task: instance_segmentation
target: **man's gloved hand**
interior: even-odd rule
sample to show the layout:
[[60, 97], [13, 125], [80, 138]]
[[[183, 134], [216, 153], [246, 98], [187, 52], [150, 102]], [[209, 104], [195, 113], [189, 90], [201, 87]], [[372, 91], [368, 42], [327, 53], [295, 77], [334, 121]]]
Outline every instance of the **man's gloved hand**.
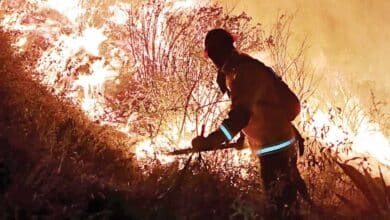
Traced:
[[206, 137], [200, 136], [198, 136], [194, 138], [191, 143], [193, 148], [198, 151], [204, 151], [212, 148], [210, 141]]
[[240, 132], [240, 136], [237, 141], [237, 143], [236, 141], [237, 145], [236, 149], [239, 150], [244, 149], [245, 145], [244, 147], [245, 139], [245, 134], [242, 132]]

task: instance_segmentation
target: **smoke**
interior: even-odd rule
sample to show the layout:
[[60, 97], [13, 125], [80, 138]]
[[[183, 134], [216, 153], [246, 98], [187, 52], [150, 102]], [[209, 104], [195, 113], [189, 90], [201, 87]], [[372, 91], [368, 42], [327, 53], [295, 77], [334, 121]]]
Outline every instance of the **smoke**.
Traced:
[[[390, 38], [390, 12], [390, 1], [380, 0], [375, 1], [365, 0], [360, 1], [350, 0], [249, 0], [243, 1], [237, 0], [219, 0], [226, 8], [234, 8], [233, 13], [245, 12], [253, 17], [254, 21], [262, 24], [265, 29], [270, 28], [280, 14], [295, 15], [291, 28], [291, 40], [288, 46], [293, 51], [303, 40], [307, 41], [310, 47], [306, 55], [307, 60], [315, 69], [315, 73], [320, 80], [315, 96], [323, 105], [342, 106], [347, 114], [344, 119], [348, 119], [350, 115], [355, 115], [357, 120], [363, 113], [376, 123], [369, 123], [366, 118], [361, 123], [353, 139], [353, 148], [357, 152], [373, 154], [379, 160], [388, 165], [390, 159], [386, 156], [390, 150], [390, 145], [388, 137], [389, 125], [386, 121], [389, 117], [390, 105], [386, 105], [379, 111], [387, 117], [380, 116], [376, 117], [371, 115], [372, 99], [372, 93], [376, 100], [388, 102], [390, 77], [390, 64], [389, 60], [390, 46], [388, 42]], [[354, 111], [343, 103], [350, 105], [358, 105], [364, 112]], [[349, 125], [360, 124], [353, 121]]]
[[[329, 91], [336, 81], [343, 83], [343, 87], [347, 88], [360, 99], [362, 104], [368, 104], [369, 90], [373, 90], [378, 99], [386, 100], [389, 95], [390, 71], [390, 64], [388, 57], [390, 53], [390, 45], [388, 41], [390, 37], [390, 12], [390, 1], [380, 0], [375, 1], [335, 0], [261, 0], [247, 0], [243, 1], [233, 0], [220, 0], [222, 4], [230, 8], [235, 7], [234, 12], [244, 11], [266, 27], [273, 22], [279, 13], [296, 14], [292, 26], [292, 45], [300, 43], [306, 36], [310, 46], [307, 59], [316, 67], [317, 73], [323, 79], [320, 87], [320, 91]], [[390, 107], [386, 107], [389, 113]]]

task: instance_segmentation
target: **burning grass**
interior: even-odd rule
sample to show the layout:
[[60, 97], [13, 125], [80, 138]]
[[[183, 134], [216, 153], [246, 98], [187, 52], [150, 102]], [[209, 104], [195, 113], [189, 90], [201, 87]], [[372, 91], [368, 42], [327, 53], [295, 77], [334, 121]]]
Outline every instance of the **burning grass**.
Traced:
[[[81, 111], [49, 94], [46, 89], [32, 80], [27, 73], [20, 69], [19, 58], [12, 55], [6, 40], [2, 40], [1, 51], [2, 70], [1, 93], [2, 97], [1, 122], [2, 130], [1, 134], [2, 146], [1, 151], [2, 207], [2, 218], [44, 217], [57, 218], [75, 217], [80, 218], [167, 218], [180, 218], [184, 216], [192, 219], [213, 218], [223, 219], [245, 217], [255, 219], [261, 217], [265, 207], [259, 176], [259, 168], [248, 166], [242, 168], [247, 170], [249, 177], [243, 179], [239, 169], [235, 170], [230, 167], [218, 170], [212, 170], [213, 164], [203, 158], [194, 157], [184, 168], [178, 163], [162, 164], [157, 160], [142, 167], [149, 172], [141, 172], [137, 166], [132, 166], [134, 157], [124, 148], [129, 142], [127, 138], [116, 133], [111, 128], [98, 125], [86, 118]], [[324, 213], [319, 214], [305, 206], [302, 210], [306, 216], [318, 216], [338, 218], [345, 216], [358, 216], [363, 213], [378, 216], [373, 206], [362, 209], [366, 204], [364, 197], [345, 173], [354, 175], [354, 182], [370, 180], [369, 177], [356, 176], [356, 171], [344, 169], [345, 174], [336, 165], [334, 159], [327, 154], [314, 151], [316, 143], [307, 142], [308, 146], [306, 156], [300, 160], [304, 176], [314, 200]], [[354, 205], [360, 210], [349, 210], [345, 204]], [[386, 209], [381, 209], [382, 216], [387, 215]], [[336, 207], [341, 211], [333, 212]]]
[[[226, 97], [221, 96], [214, 82], [213, 70], [200, 55], [203, 33], [211, 27], [210, 18], [239, 33], [238, 47], [244, 50], [267, 50], [278, 61], [273, 65], [292, 85], [306, 104], [299, 126], [307, 135], [305, 156], [299, 159], [299, 166], [318, 209], [310, 208], [303, 200], [300, 212], [308, 218], [335, 218], [367, 216], [378, 218], [387, 216], [389, 212], [389, 195], [384, 176], [374, 179], [367, 175], [359, 175], [355, 169], [342, 163], [339, 156], [352, 145], [351, 136], [343, 134], [351, 131], [337, 117], [345, 118], [341, 113], [353, 116], [348, 108], [339, 110], [335, 108], [319, 115], [323, 124], [317, 122], [318, 113], [306, 100], [313, 95], [313, 77], [306, 72], [303, 51], [299, 51], [292, 59], [282, 59], [287, 49], [289, 22], [284, 16], [279, 18], [271, 35], [266, 36], [260, 25], [253, 27], [248, 15], [227, 16], [221, 7], [214, 6], [197, 8], [189, 14], [176, 7], [170, 15], [163, 1], [151, 1], [134, 11], [123, 5], [118, 13], [128, 15], [124, 23], [109, 19], [103, 29], [84, 23], [77, 24], [52, 17], [63, 35], [47, 37], [45, 23], [40, 23], [40, 33], [18, 30], [9, 38], [12, 28], [8, 27], [8, 33], [1, 32], [1, 70], [0, 93], [1, 97], [0, 122], [2, 145], [0, 167], [2, 197], [0, 210], [4, 218], [15, 216], [62, 218], [109, 218], [164, 219], [185, 218], [194, 219], [261, 218], [267, 206], [263, 196], [257, 160], [244, 151], [229, 150], [178, 157], [169, 157], [163, 154], [163, 150], [185, 147], [204, 123], [209, 131], [213, 129], [222, 117], [227, 107]], [[103, 35], [100, 41], [84, 46], [90, 32]], [[35, 25], [31, 10], [31, 4], [24, 12], [29, 19], [25, 20], [29, 25]], [[20, 39], [19, 50], [16, 54], [9, 46], [14, 39]], [[357, 158], [363, 168], [371, 167], [361, 158]], [[50, 11], [38, 9], [37, 14]], [[22, 42], [35, 42], [32, 46]], [[365, 185], [374, 185], [368, 189]]]

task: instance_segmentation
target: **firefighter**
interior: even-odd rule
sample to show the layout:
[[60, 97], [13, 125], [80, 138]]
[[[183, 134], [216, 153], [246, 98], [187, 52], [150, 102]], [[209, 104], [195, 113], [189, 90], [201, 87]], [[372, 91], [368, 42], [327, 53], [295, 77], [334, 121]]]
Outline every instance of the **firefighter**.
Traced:
[[296, 165], [297, 157], [297, 141], [303, 140], [291, 122], [298, 114], [300, 110], [299, 100], [281, 79], [276, 75], [272, 69], [261, 62], [237, 50], [234, 46], [234, 37], [224, 29], [213, 29], [207, 33], [205, 40], [205, 53], [218, 68], [217, 82], [223, 92], [227, 92], [231, 100], [231, 108], [226, 119], [221, 124], [219, 128], [206, 137], [200, 136], [195, 137], [192, 141], [193, 148], [200, 151], [206, 150], [230, 141], [239, 133], [244, 133], [252, 152], [259, 156], [262, 180], [268, 200], [267, 207], [269, 219], [295, 219], [299, 216], [297, 212], [297, 193], [298, 189], [304, 197], [308, 197], [306, 187], [300, 175]]

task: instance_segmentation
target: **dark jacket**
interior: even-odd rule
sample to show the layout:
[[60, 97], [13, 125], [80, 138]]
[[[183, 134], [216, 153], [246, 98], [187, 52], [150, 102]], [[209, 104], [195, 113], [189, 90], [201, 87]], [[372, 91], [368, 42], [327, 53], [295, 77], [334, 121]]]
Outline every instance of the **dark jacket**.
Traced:
[[[224, 120], [220, 130], [209, 135], [217, 140], [221, 133], [225, 135], [225, 140], [228, 140], [242, 130], [248, 139], [251, 148], [255, 150], [287, 140], [291, 139], [295, 134], [291, 121], [291, 115], [285, 105], [283, 94], [280, 94], [280, 85], [281, 81], [271, 68], [268, 67], [261, 62], [245, 54], [242, 54], [234, 51], [230, 57], [220, 69], [218, 73], [219, 84], [221, 83], [221, 79], [225, 79], [226, 87], [232, 102], [228, 118]], [[299, 105], [298, 98], [295, 102]]]

